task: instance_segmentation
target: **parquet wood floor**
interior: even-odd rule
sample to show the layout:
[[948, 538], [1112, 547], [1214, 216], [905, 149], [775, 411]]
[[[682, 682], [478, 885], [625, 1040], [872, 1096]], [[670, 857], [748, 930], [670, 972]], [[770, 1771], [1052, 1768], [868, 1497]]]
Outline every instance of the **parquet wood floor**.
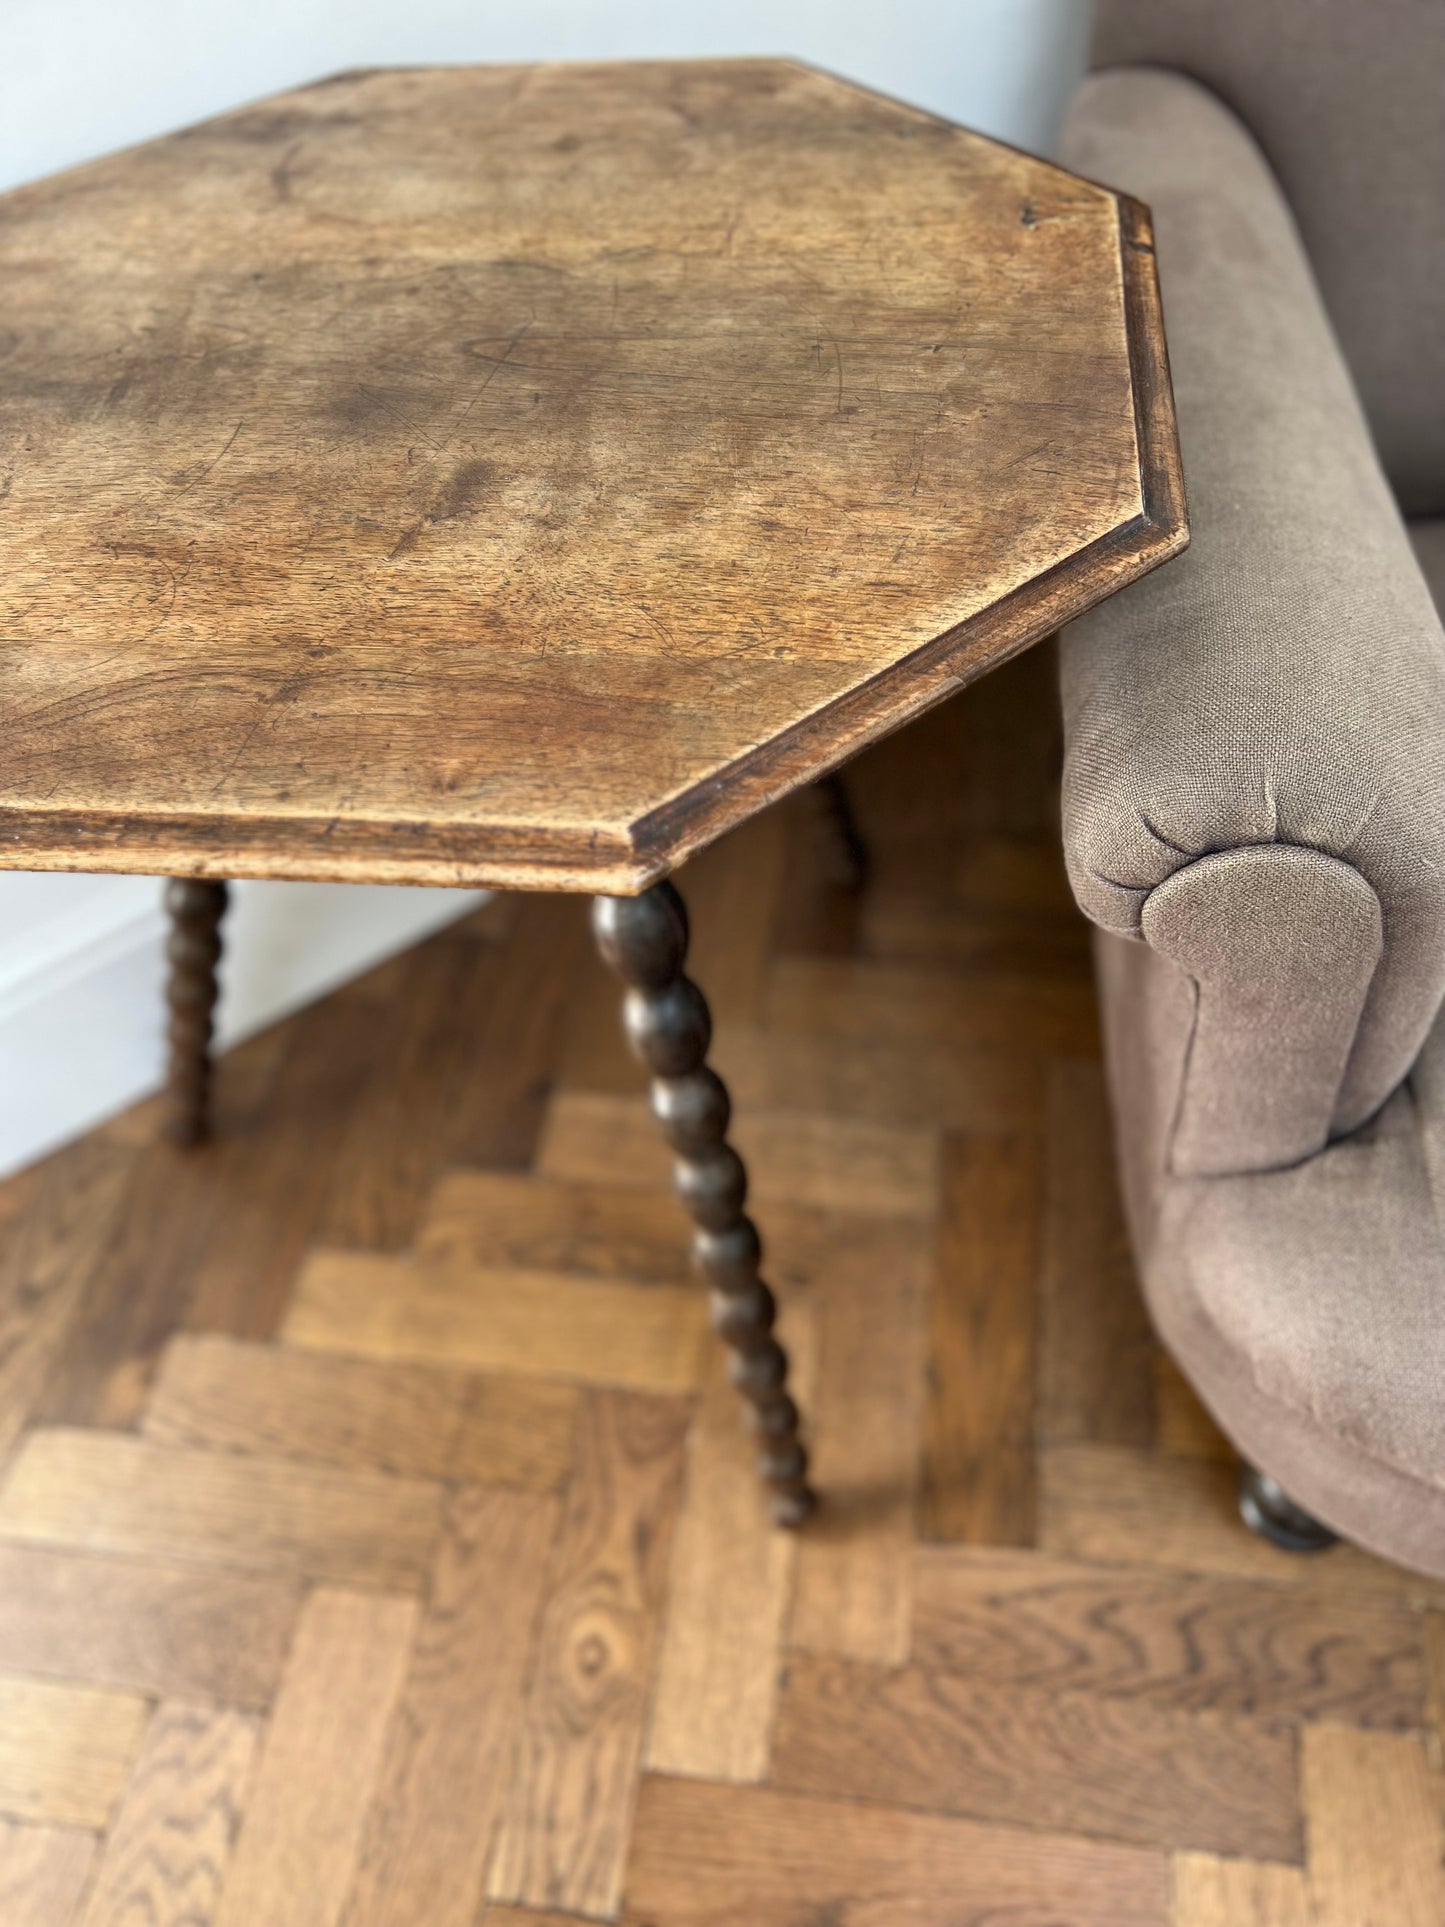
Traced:
[[1056, 856], [1049, 660], [1038, 653], [857, 764], [851, 781], [876, 862], [861, 898], [838, 886], [808, 798], [747, 826], [694, 865], [695, 969], [709, 991], [816, 1446], [825, 1513], [796, 1541], [766, 1528], [735, 1404], [683, 1262], [684, 1231], [577, 902], [505, 897], [222, 1061], [219, 1142], [197, 1154], [159, 1144], [145, 1104], [0, 1189], [0, 1912], [4, 1927], [579, 1927], [1441, 1927], [1445, 1591], [1348, 1550], [1293, 1561], [1237, 1525], [1223, 1444], [1147, 1331], [1115, 1203], [1086, 944]]

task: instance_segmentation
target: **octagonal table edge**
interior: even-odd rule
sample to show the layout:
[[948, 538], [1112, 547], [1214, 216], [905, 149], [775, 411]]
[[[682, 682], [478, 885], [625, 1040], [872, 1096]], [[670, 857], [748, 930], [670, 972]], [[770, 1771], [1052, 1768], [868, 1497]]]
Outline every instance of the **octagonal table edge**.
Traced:
[[146, 813], [0, 807], [0, 870], [52, 870], [228, 879], [247, 878], [637, 894], [667, 875], [707, 844], [799, 787], [819, 778], [1181, 551], [1190, 537], [1149, 210], [1134, 198], [1107, 188], [1117, 207], [1125, 322], [1134, 402], [1142, 511], [1042, 574], [619, 830], [562, 825], [531, 827], [473, 821], [168, 812]]
[[1191, 539], [1150, 211], [1136, 198], [1105, 187], [1117, 206], [1124, 311], [1134, 405], [1142, 511], [1026, 584], [801, 720], [795, 726], [647, 814], [632, 825], [632, 842], [647, 883], [665, 875], [702, 847], [790, 791], [836, 770], [862, 749], [904, 725], [1183, 551]]

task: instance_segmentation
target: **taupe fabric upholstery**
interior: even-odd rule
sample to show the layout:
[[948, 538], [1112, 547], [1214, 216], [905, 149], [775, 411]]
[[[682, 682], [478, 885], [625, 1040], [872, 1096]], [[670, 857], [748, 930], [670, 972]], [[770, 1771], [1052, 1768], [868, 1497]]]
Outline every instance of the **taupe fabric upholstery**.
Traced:
[[[1287, 207], [1259, 151], [1232, 112], [1194, 82], [1150, 69], [1095, 75], [1079, 93], [1063, 141], [1067, 164], [1135, 193], [1152, 205], [1193, 535], [1188, 552], [1069, 628], [1061, 654], [1066, 737], [1065, 842], [1073, 887], [1086, 912], [1108, 930], [1139, 933], [1151, 895], [1185, 867], [1233, 850], [1234, 864], [1202, 868], [1190, 887], [1192, 931], [1178, 934], [1171, 952], [1187, 977], [1219, 984], [1232, 909], [1244, 893], [1273, 908], [1277, 940], [1293, 950], [1302, 975], [1277, 982], [1259, 1016], [1273, 1033], [1268, 1102], [1251, 1107], [1231, 1068], [1249, 1056], [1250, 1011], [1219, 996], [1203, 999], [1187, 1076], [1166, 1107], [1186, 1121], [1181, 1169], [1263, 1169], [1293, 1160], [1374, 1113], [1409, 1070], [1445, 993], [1445, 637], [1371, 442]], [[1355, 871], [1380, 916], [1384, 949], [1359, 1005], [1362, 923], [1344, 945], [1326, 894], [1280, 896], [1272, 850], [1286, 844]], [[1205, 899], [1228, 881], [1211, 914]]]
[[1260, 143], [1290, 201], [1395, 489], [1408, 512], [1445, 511], [1445, 165], [1445, 3], [1433, 0], [1096, 0], [1095, 66], [1155, 65], [1191, 74], [1232, 107]]
[[1167, 1148], [1169, 1169], [1180, 1174], [1223, 1173], [1296, 1161], [1322, 1148], [1369, 988], [1384, 949], [1380, 901], [1357, 869], [1328, 856], [1282, 844], [1220, 851], [1185, 865], [1152, 891], [1143, 906], [1141, 932], [1152, 950], [1177, 964], [1189, 982], [1193, 1006], [1189, 1050]]
[[[1335, 1530], [1387, 1557], [1445, 1576], [1445, 921], [1445, 516], [1400, 520], [1285, 199], [1264, 158], [1225, 101], [1181, 75], [1138, 68], [1095, 76], [1080, 93], [1064, 144], [1070, 164], [1141, 196], [1153, 206], [1194, 539], [1187, 554], [1071, 627], [1061, 650], [1066, 735], [1065, 842], [1075, 893], [1096, 922], [1099, 987], [1127, 1213], [1147, 1297], [1160, 1334], [1241, 1453]], [[1102, 0], [1101, 51], [1121, 58], [1184, 63], [1256, 124], [1290, 190], [1395, 478], [1411, 502], [1439, 507], [1445, 455], [1444, 4], [1201, 0]]]
[[1366, 1126], [1290, 1170], [1217, 1178], [1173, 1178], [1162, 1169], [1168, 1122], [1160, 1108], [1178, 1070], [1186, 981], [1173, 965], [1142, 945], [1100, 934], [1097, 945], [1106, 1039], [1129, 1215], [1153, 1322], [1224, 1429], [1247, 1458], [1266, 1469], [1300, 1503], [1343, 1535], [1392, 1559], [1445, 1577], [1445, 1244], [1439, 1211], [1445, 1198], [1445, 1019], [1434, 1027], [1410, 1080]]

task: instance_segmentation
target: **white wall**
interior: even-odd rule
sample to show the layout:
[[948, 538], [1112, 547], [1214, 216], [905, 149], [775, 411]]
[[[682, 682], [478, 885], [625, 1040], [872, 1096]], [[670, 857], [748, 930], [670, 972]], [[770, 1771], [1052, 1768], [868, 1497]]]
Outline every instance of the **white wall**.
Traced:
[[[154, 1086], [163, 1060], [162, 947], [165, 931], [160, 882], [152, 878], [51, 875], [0, 875], [0, 1172], [19, 1168]], [[484, 900], [481, 892], [243, 882], [235, 887], [227, 920], [219, 1041], [222, 1047], [275, 1020]]]
[[[0, 189], [276, 90], [350, 66], [453, 61], [746, 53], [792, 53], [1026, 147], [1049, 149], [1060, 110], [1083, 65], [1088, 0], [628, 0], [0, 0]], [[18, 1166], [140, 1095], [153, 1084], [160, 1061], [160, 887], [150, 878], [0, 876], [0, 1172]], [[223, 1041], [233, 1041], [471, 906], [474, 894], [311, 885], [244, 884], [236, 894], [221, 1016]]]
[[1088, 0], [3, 0], [0, 10], [0, 187], [33, 177], [280, 88], [350, 66], [449, 61], [749, 53], [793, 53], [1024, 146], [1048, 147], [1063, 99], [1082, 69]]

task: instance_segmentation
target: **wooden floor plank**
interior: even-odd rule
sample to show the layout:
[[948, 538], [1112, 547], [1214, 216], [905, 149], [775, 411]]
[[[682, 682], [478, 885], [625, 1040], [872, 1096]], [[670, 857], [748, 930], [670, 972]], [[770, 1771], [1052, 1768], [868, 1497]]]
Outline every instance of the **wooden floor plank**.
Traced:
[[443, 1174], [431, 1194], [418, 1229], [416, 1248], [419, 1257], [444, 1264], [502, 1270], [578, 1273], [620, 1277], [634, 1282], [682, 1284], [688, 1281], [685, 1217], [669, 1191], [641, 1189], [609, 1182], [589, 1184], [493, 1171], [457, 1170]]
[[922, 1235], [907, 1244], [900, 1240], [894, 1262], [881, 1273], [843, 1262], [809, 1302], [817, 1328], [818, 1360], [812, 1403], [815, 1478], [824, 1500], [818, 1516], [800, 1537], [789, 1639], [796, 1645], [894, 1664], [907, 1656], [911, 1636], [912, 1560], [923, 1409], [923, 1368], [928, 1246]]
[[467, 1065], [466, 1000], [472, 977], [489, 975], [497, 954], [485, 946], [430, 941], [408, 953], [404, 981], [389, 1002], [384, 1047], [374, 1052], [366, 1081], [358, 1091], [332, 1164], [329, 1184], [313, 1228], [317, 1242], [375, 1250], [403, 1250], [410, 1241], [420, 1203], [449, 1138], [456, 1099]]
[[97, 1850], [96, 1835], [84, 1829], [47, 1827], [0, 1820], [0, 1920], [8, 1927], [71, 1927], [89, 1879]]
[[1097, 1017], [1092, 987], [1085, 979], [1023, 979], [1007, 973], [970, 973], [841, 959], [784, 959], [776, 960], [763, 1020], [770, 1027], [843, 1038], [876, 1037], [928, 1047], [1011, 1048], [1018, 1052], [1091, 1054], [1097, 1050]]
[[[1036, 652], [856, 761], [847, 782], [871, 849], [867, 886], [840, 885], [819, 799], [799, 795], [690, 861], [691, 966], [716, 1015], [713, 1059], [730, 1084], [824, 1505], [798, 1538], [765, 1526], [747, 1434], [688, 1261], [688, 1229], [620, 1022], [621, 986], [593, 952], [582, 901], [506, 895], [222, 1058], [213, 1145], [189, 1155], [160, 1142], [161, 1101], [147, 1101], [0, 1189], [0, 1701], [0, 1779], [28, 1814], [85, 1812], [84, 1825], [0, 1817], [0, 1927], [97, 1927], [82, 1911], [137, 1927], [586, 1927], [1059, 1927], [1438, 1927], [1440, 1744], [1445, 1731], [1445, 1588], [1343, 1547], [1316, 1561], [1282, 1556], [1239, 1527], [1230, 1448], [1148, 1330], [1120, 1230], [1084, 923], [1072, 912], [1057, 839], [1057, 709], [1051, 664]], [[935, 1246], [948, 1290], [926, 1316]]]
[[[995, 820], [986, 827], [973, 826], [953, 843], [947, 897], [972, 908], [1030, 910], [1039, 915], [1077, 916], [1056, 831], [1057, 808], [1043, 832], [1019, 834], [1017, 826]], [[1050, 788], [1037, 802], [1057, 798], [1058, 765], [1055, 761]]]
[[1038, 1433], [1045, 1440], [1093, 1439], [1146, 1447], [1154, 1438], [1155, 1341], [1133, 1269], [1114, 1168], [1111, 1121], [1101, 1067], [1090, 1059], [1056, 1058], [1048, 1066], [1044, 1144], [1043, 1223], [1039, 1285], [1042, 1314], [1039, 1362]]
[[[652, 1284], [674, 1284], [697, 1290], [688, 1259], [688, 1220], [671, 1192], [669, 1176], [659, 1166], [655, 1188], [472, 1171], [447, 1172], [438, 1183], [419, 1227], [418, 1254], [428, 1267], [575, 1274]], [[808, 1291], [832, 1278], [843, 1265], [886, 1277], [900, 1249], [913, 1249], [918, 1230], [912, 1221], [803, 1207], [790, 1201], [774, 1199], [758, 1211], [769, 1281], [790, 1294]]]
[[[675, 1538], [646, 1755], [649, 1768], [727, 1781], [758, 1781], [766, 1774], [798, 1538], [776, 1530], [760, 1503], [752, 1450], [747, 1449], [737, 1395], [720, 1345], [711, 1357], [689, 1444], [685, 1488]], [[816, 1383], [812, 1320], [804, 1313], [790, 1320], [791, 1379], [805, 1404]]]
[[937, 891], [877, 888], [864, 894], [855, 949], [859, 956], [886, 963], [1034, 977], [1080, 976], [1088, 969], [1089, 927], [1070, 902], [1060, 906], [973, 905]]
[[42, 1402], [51, 1379], [91, 1297], [90, 1278], [101, 1262], [119, 1213], [136, 1157], [128, 1149], [86, 1138], [52, 1156], [34, 1172], [27, 1206], [7, 1229], [0, 1251], [0, 1464], [6, 1458], [25, 1423]]
[[36, 1546], [0, 1545], [0, 1670], [53, 1677], [160, 1697], [208, 1697], [243, 1707], [265, 1707], [276, 1688], [300, 1604], [299, 1583], [284, 1575], [220, 1571], [192, 1564], [165, 1564]]
[[570, 1387], [522, 1379], [486, 1379], [448, 1369], [380, 1363], [243, 1343], [226, 1338], [178, 1336], [167, 1349], [142, 1423], [146, 1435], [159, 1443], [293, 1456], [345, 1467], [373, 1468], [418, 1477], [515, 1485], [542, 1491], [557, 1490], [569, 1469], [577, 1393]]
[[[952, 893], [951, 885], [961, 840], [970, 834], [965, 792], [970, 788], [972, 731], [967, 713], [973, 701], [972, 693], [961, 702], [941, 705], [922, 728], [905, 732], [905, 740], [879, 743], [844, 769], [844, 780], [867, 842], [870, 861], [870, 887], [925, 888]], [[810, 868], [821, 868], [819, 854], [810, 852]]]
[[498, 948], [485, 971], [473, 972], [457, 1032], [462, 1075], [449, 1124], [445, 1162], [516, 1170], [528, 1168], [559, 1065], [580, 971], [590, 951], [586, 904], [569, 896], [526, 894], [517, 901], [507, 942]]
[[1344, 1544], [1313, 1560], [1279, 1550], [1240, 1526], [1235, 1494], [1237, 1463], [1190, 1459], [1105, 1445], [1072, 1444], [1044, 1448], [1040, 1454], [1040, 1545], [1047, 1550], [1101, 1563], [1153, 1564], [1269, 1580], [1338, 1597], [1360, 1594], [1412, 1605], [1445, 1604], [1445, 1583], [1408, 1572]]
[[1179, 1854], [1173, 1859], [1174, 1911], [1173, 1927], [1313, 1927], [1306, 1874], [1299, 1868], [1195, 1854]]
[[207, 1151], [190, 1157], [162, 1138], [138, 1152], [117, 1215], [85, 1283], [82, 1305], [65, 1348], [57, 1360], [33, 1415], [47, 1424], [129, 1425], [142, 1405], [153, 1364], [171, 1329], [184, 1315], [216, 1220], [222, 1188], [222, 1161]]
[[929, 1309], [929, 1373], [920, 1531], [928, 1538], [1028, 1545], [1035, 1531], [1034, 1423], [1039, 1182], [1037, 1151], [1031, 1138], [953, 1140], [945, 1147], [943, 1199]]
[[626, 1922], [649, 1927], [832, 1927], [1039, 1927], [1168, 1927], [1168, 1864], [1159, 1854], [1036, 1831], [991, 1827], [870, 1804], [840, 1804], [767, 1789], [722, 1786], [680, 1779], [650, 1778], [642, 1787], [627, 1882]]
[[[959, 705], [955, 726], [963, 754], [956, 759], [957, 800], [966, 826], [961, 854], [966, 857], [978, 846], [1011, 845], [1026, 882], [1062, 906], [1071, 907], [1058, 834], [1062, 730], [1058, 699], [1057, 638], [1050, 637], [985, 680], [976, 701]], [[1027, 865], [1027, 857], [1037, 852], [1037, 865]]]
[[21, 1540], [378, 1585], [408, 1585], [426, 1571], [440, 1522], [440, 1487], [428, 1482], [234, 1454], [166, 1447], [128, 1436], [59, 1428], [29, 1434], [0, 1491], [0, 1539]]
[[282, 1333], [291, 1346], [383, 1360], [467, 1366], [480, 1371], [546, 1376], [649, 1391], [682, 1392], [696, 1387], [708, 1334], [704, 1297], [694, 1286], [660, 1287], [554, 1273], [488, 1270], [418, 1263], [383, 1255], [316, 1251], [303, 1269]]
[[542, 1912], [528, 1908], [515, 1908], [503, 1905], [488, 1907], [480, 1918], [478, 1927], [584, 1927], [586, 1916], [549, 1910]]
[[[836, 824], [822, 797], [812, 790], [795, 792], [775, 808], [784, 822], [784, 851], [787, 885], [780, 895], [774, 914], [774, 947], [779, 954], [852, 956], [856, 950], [864, 891], [856, 874], [848, 873], [840, 857]], [[856, 817], [860, 792], [847, 777], [843, 778]]]
[[[795, 1111], [767, 1112], [739, 1109], [730, 1135], [749, 1168], [749, 1197], [763, 1209], [773, 1200], [825, 1210], [905, 1218], [928, 1219], [937, 1207], [937, 1144], [931, 1132]], [[550, 1106], [538, 1152], [537, 1169], [545, 1176], [570, 1182], [634, 1184], [662, 1190], [668, 1185], [672, 1159], [643, 1098], [568, 1090]]]
[[890, 1803], [1138, 1843], [1286, 1861], [1301, 1857], [1295, 1737], [1289, 1730], [1221, 1715], [1190, 1715], [1092, 1694], [1006, 1686], [919, 1666], [888, 1670], [833, 1657], [794, 1656], [781, 1698], [772, 1777], [775, 1784], [806, 1792]]
[[[738, 873], [743, 895], [750, 898], [726, 920], [717, 915], [711, 890], [699, 891], [690, 867], [683, 881], [693, 913], [692, 970], [708, 997], [716, 1021], [713, 1060], [732, 1090], [740, 1119], [757, 1111], [787, 1110], [936, 1129], [1023, 1129], [1038, 1111], [1035, 1069], [1007, 1050], [968, 1050], [935, 1040], [927, 1054], [889, 1039], [855, 1036], [842, 1045], [834, 1038], [756, 1025], [768, 977], [758, 968], [769, 926], [763, 907], [751, 900], [758, 879]], [[615, 980], [599, 977], [597, 1004], [577, 1012], [565, 1068], [567, 1088], [625, 1095], [639, 1091], [643, 1076], [620, 1037]], [[854, 925], [873, 899], [844, 891]], [[1067, 926], [1077, 948], [1082, 921], [1073, 914]], [[797, 899], [803, 879], [790, 877], [788, 899]], [[699, 870], [715, 853], [711, 849], [698, 861]], [[782, 820], [785, 810], [756, 821]]]
[[[629, 1047], [622, 1021], [623, 985], [594, 949], [577, 966], [573, 979], [556, 1076], [547, 1101], [559, 1090], [591, 1090], [630, 1094], [644, 1088], [646, 1074]], [[696, 959], [690, 959], [690, 967], [696, 972]]]
[[222, 1882], [233, 1849], [251, 1779], [260, 1728], [258, 1717], [226, 1708], [169, 1703], [157, 1708], [101, 1856], [96, 1881], [82, 1917], [82, 1927], [211, 1927], [219, 1904]]
[[200, 1157], [214, 1161], [222, 1173], [220, 1208], [213, 1207], [210, 1233], [190, 1283], [183, 1321], [191, 1331], [224, 1331], [242, 1338], [270, 1337], [331, 1181], [333, 1163], [363, 1082], [385, 1039], [374, 1010], [339, 997], [304, 1012], [259, 1126], [238, 1143], [222, 1137]]
[[322, 1589], [313, 1595], [305, 1610], [269, 1728], [215, 1921], [222, 1927], [336, 1927], [351, 1882], [367, 1810], [381, 1764], [385, 1736], [402, 1688], [417, 1616], [417, 1604], [409, 1599]]
[[[215, 1054], [211, 1096], [213, 1142], [223, 1142], [229, 1148], [265, 1128], [264, 1114], [274, 1097], [277, 1084], [308, 1018], [304, 1009]], [[165, 1091], [158, 1091], [105, 1121], [91, 1134], [92, 1140], [136, 1150], [147, 1148], [164, 1136], [169, 1099]], [[234, 1173], [235, 1161], [228, 1157], [228, 1168]]]
[[1040, 1065], [1004, 1049], [971, 1049], [935, 1041], [923, 1052], [913, 1042], [863, 1036], [840, 1039], [824, 1034], [736, 1025], [719, 1029], [711, 1059], [728, 1085], [740, 1121], [756, 1112], [793, 1110], [830, 1118], [856, 1118], [901, 1128], [946, 1132], [1011, 1132], [1036, 1128], [1040, 1117]]
[[43, 1160], [24, 1169], [10, 1173], [0, 1180], [0, 1229], [7, 1230], [22, 1223], [34, 1208], [39, 1196], [45, 1164]]
[[540, 1642], [529, 1688], [521, 1740], [488, 1883], [491, 1898], [612, 1918], [618, 1909], [681, 1478], [687, 1414], [677, 1402], [620, 1393], [594, 1393], [583, 1403], [574, 1476], [546, 1580]]
[[1325, 1720], [1396, 1730], [1419, 1729], [1425, 1718], [1426, 1672], [1421, 1615], [1383, 1603], [1322, 1597], [1282, 1586], [1158, 1568], [1091, 1565], [1028, 1551], [981, 1547], [924, 1547], [917, 1552], [915, 1657], [960, 1676], [1051, 1690], [1085, 1690], [1186, 1710], [1248, 1713], [1272, 1719]]
[[147, 1703], [136, 1695], [0, 1675], [0, 1818], [35, 1821], [57, 1826], [103, 1829], [107, 1826], [138, 1749], [149, 1711]]
[[1321, 1726], [1304, 1735], [1303, 1776], [1314, 1927], [1436, 1927], [1445, 1917], [1445, 1866], [1442, 1862], [1441, 1787], [1420, 1738], [1367, 1733]]
[[1445, 1768], [1445, 1613], [1438, 1609], [1426, 1612], [1423, 1622], [1427, 1684], [1426, 1688], [1427, 1708], [1426, 1729], [1433, 1747], [1440, 1749], [1441, 1765]]
[[356, 1878], [344, 1912], [345, 1927], [397, 1927], [412, 1921], [431, 1927], [472, 1927], [514, 1763], [543, 1583], [557, 1523], [556, 1501], [530, 1494], [464, 1488], [454, 1493], [400, 1703], [388, 1731], [377, 1791], [364, 1830]]
[[1205, 1459], [1227, 1464], [1237, 1463], [1233, 1450], [1182, 1373], [1165, 1351], [1156, 1347], [1154, 1379], [1155, 1441], [1158, 1450], [1173, 1456]]

